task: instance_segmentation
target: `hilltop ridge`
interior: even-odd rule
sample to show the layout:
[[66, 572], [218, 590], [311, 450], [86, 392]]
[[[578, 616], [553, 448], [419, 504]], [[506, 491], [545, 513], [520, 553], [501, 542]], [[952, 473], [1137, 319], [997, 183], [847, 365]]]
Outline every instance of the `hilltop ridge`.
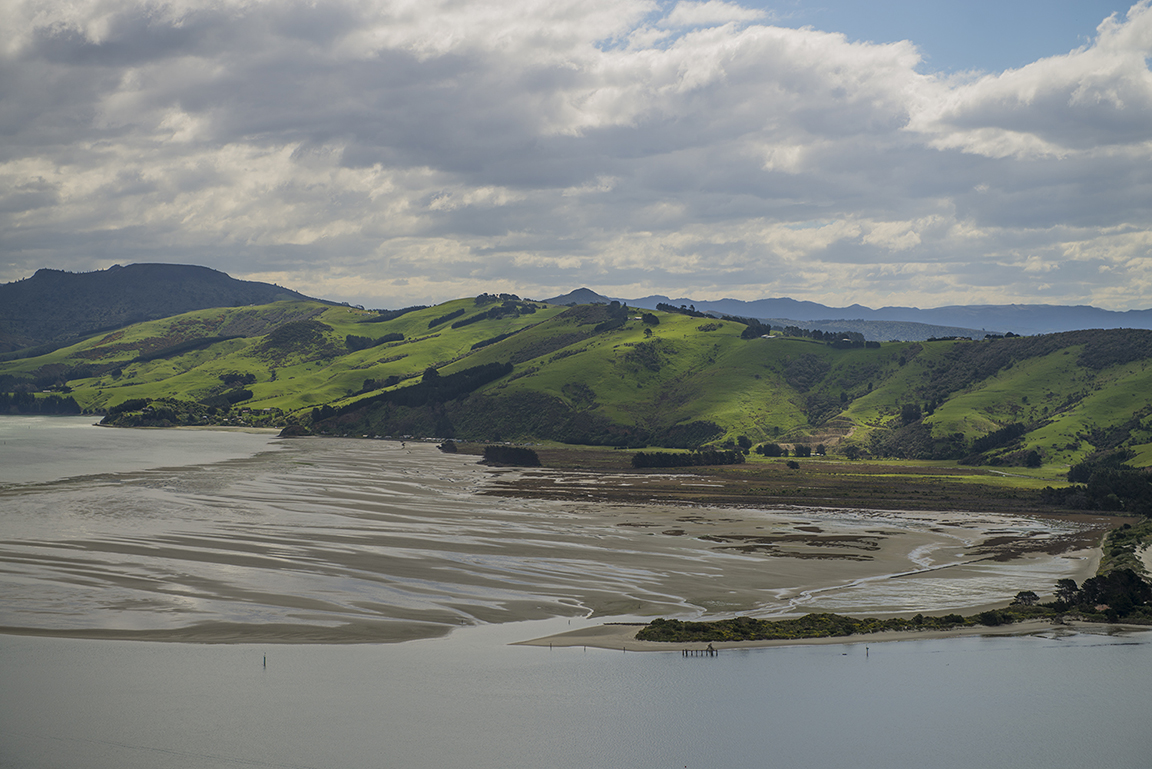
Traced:
[[1088, 330], [1036, 336], [924, 342], [865, 342], [862, 337], [778, 329], [680, 312], [643, 310], [618, 303], [564, 306], [488, 294], [387, 313], [309, 301], [286, 301], [260, 306], [201, 310], [129, 326], [38, 356], [0, 363], [0, 394], [7, 393], [4, 410], [48, 409], [51, 398], [68, 400], [71, 408], [107, 414], [112, 423], [127, 425], [221, 424], [295, 425], [307, 432], [358, 436], [383, 435], [622, 446], [752, 448], [777, 445], [792, 452], [963, 462], [1008, 467], [1067, 467], [1100, 452], [1123, 451], [1139, 466], [1152, 466], [1152, 330]]
[[142, 263], [83, 273], [75, 273], [45, 268], [26, 279], [0, 285], [0, 353], [76, 339], [88, 334], [204, 308], [268, 304], [285, 299], [302, 300], [309, 298], [301, 293], [267, 283], [237, 280], [224, 273], [203, 266]]
[[1028, 304], [947, 306], [935, 308], [888, 306], [876, 309], [857, 304], [839, 307], [788, 298], [772, 298], [750, 301], [733, 299], [707, 300], [652, 295], [630, 299], [603, 296], [588, 288], [582, 288], [545, 301], [556, 304], [621, 301], [636, 307], [655, 309], [658, 305], [689, 306], [705, 313], [755, 318], [776, 326], [793, 325], [809, 329], [859, 331], [868, 339], [878, 341], [924, 341], [932, 337], [961, 336], [978, 339], [989, 333], [1029, 335], [1088, 329], [1110, 329], [1119, 328], [1152, 329], [1152, 309], [1119, 312], [1088, 306]]

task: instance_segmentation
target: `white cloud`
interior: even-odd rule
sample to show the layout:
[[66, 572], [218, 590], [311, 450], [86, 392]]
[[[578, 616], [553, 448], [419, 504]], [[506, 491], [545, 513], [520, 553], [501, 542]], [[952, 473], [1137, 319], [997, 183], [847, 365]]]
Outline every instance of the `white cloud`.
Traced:
[[919, 74], [920, 53], [912, 43], [851, 43], [841, 34], [773, 27], [761, 11], [718, 1], [664, 6], [645, 0], [480, 2], [355, 0], [309, 2], [92, 0], [67, 4], [7, 2], [0, 52], [0, 277], [13, 281], [41, 266], [78, 269], [134, 261], [190, 261], [372, 306], [421, 303], [490, 289], [540, 296], [591, 283], [605, 291], [753, 298], [788, 294], [808, 299], [909, 304], [988, 301], [1099, 301], [1111, 307], [1146, 306], [1152, 213], [1152, 77], [1144, 57], [1152, 47], [1152, 11], [1147, 0], [1101, 25], [1091, 46], [1018, 69], [969, 81]]
[[764, 19], [767, 15], [764, 11], [743, 7], [736, 3], [724, 2], [720, 0], [708, 0], [704, 2], [691, 2], [681, 0], [665, 18], [661, 20], [660, 26], [671, 27], [688, 27], [721, 25], [734, 22], [750, 22]]
[[997, 158], [1049, 156], [1062, 157], [1077, 153], [1106, 154], [1146, 157], [1152, 142], [1152, 76], [1146, 61], [1152, 49], [1152, 11], [1147, 0], [1142, 0], [1129, 10], [1123, 22], [1114, 16], [1101, 22], [1094, 43], [1062, 56], [1043, 59], [1022, 68], [988, 76], [956, 88], [918, 115], [913, 127], [936, 134], [936, 147], [962, 150]]

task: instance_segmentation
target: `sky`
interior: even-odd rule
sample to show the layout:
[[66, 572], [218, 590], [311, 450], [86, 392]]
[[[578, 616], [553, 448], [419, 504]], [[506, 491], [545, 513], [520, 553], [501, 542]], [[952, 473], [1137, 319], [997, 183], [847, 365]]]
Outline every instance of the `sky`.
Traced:
[[585, 285], [605, 295], [756, 299], [784, 296], [832, 305], [1087, 304], [1114, 310], [1152, 308], [1152, 0], [1120, 5], [1090, 0], [921, 2], [609, 0], [168, 0], [0, 0], [0, 281], [17, 281], [44, 267], [80, 272], [139, 262], [198, 264], [316, 296], [380, 309], [427, 304], [490, 291], [544, 299]]

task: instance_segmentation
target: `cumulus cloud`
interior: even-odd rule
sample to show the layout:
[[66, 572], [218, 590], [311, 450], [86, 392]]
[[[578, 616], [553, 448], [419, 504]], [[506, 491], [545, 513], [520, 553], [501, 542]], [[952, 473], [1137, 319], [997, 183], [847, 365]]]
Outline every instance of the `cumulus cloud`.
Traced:
[[670, 13], [658, 23], [662, 27], [687, 27], [720, 25], [735, 22], [747, 22], [763, 19], [767, 14], [762, 10], [743, 7], [736, 3], [724, 2], [720, 0], [707, 0], [707, 2], [690, 2], [683, 0], [676, 4]]
[[1122, 20], [1114, 14], [1100, 23], [1094, 43], [1061, 56], [1043, 59], [1022, 68], [984, 77], [974, 83], [959, 87], [917, 116], [918, 127], [940, 135], [934, 145], [943, 148], [956, 148], [993, 157], [1069, 156], [1084, 153], [1146, 157], [1152, 136], [1152, 76], [1146, 61], [1152, 50], [1152, 11], [1147, 0], [1140, 0]]
[[646, 0], [522, 0], [512, 3], [364, 0], [261, 2], [257, 0], [91, 0], [66, 4], [3, 2], [0, 57], [0, 278], [15, 280], [42, 266], [80, 270], [135, 261], [193, 262], [327, 296], [380, 306], [432, 301], [497, 289], [541, 297], [586, 284], [614, 295], [792, 296], [838, 304], [934, 304], [1012, 301], [1092, 302], [1115, 308], [1146, 305], [1151, 199], [1152, 77], [1144, 57], [1152, 47], [1150, 0], [1102, 22], [1091, 45], [1014, 70], [970, 79], [923, 74], [916, 45], [855, 43], [839, 34], [774, 26], [764, 12], [717, 0], [660, 4]]

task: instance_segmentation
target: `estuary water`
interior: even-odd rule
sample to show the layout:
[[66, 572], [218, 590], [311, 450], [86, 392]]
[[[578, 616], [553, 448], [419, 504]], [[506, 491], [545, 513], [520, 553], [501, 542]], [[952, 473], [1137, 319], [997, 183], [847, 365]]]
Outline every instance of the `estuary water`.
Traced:
[[[486, 495], [497, 472], [478, 465], [475, 456], [441, 454], [430, 444], [348, 439], [278, 439], [275, 435], [195, 430], [123, 430], [93, 427], [85, 418], [0, 418], [0, 563], [0, 629], [140, 640], [322, 642], [384, 642], [441, 636], [459, 627], [537, 619], [724, 616], [745, 612], [767, 617], [815, 611], [890, 613], [973, 609], [1006, 601], [1023, 588], [1042, 593], [1062, 577], [1082, 579], [1093, 567], [1088, 553], [1050, 547], [1076, 535], [1074, 523], [973, 512], [899, 513], [890, 511], [733, 509], [657, 505], [618, 506], [511, 499]], [[983, 542], [1025, 542], [1035, 552], [1006, 560], [992, 559]]]
[[[965, 554], [986, 537], [1058, 538], [1067, 534], [1058, 522], [968, 514], [906, 516], [885, 512], [623, 509], [502, 499], [480, 495], [490, 474], [468, 457], [443, 457], [430, 446], [369, 441], [281, 441], [270, 435], [195, 431], [123, 431], [92, 427], [85, 419], [0, 418], [0, 579], [0, 740], [3, 767], [904, 767], [1146, 767], [1152, 764], [1152, 739], [1143, 716], [1152, 678], [1150, 634], [1109, 631], [726, 651], [715, 657], [508, 645], [607, 620], [750, 610], [765, 615], [841, 606], [850, 610], [912, 611], [918, 602], [995, 602], [1018, 589], [1084, 571], [1077, 554], [974, 563]], [[771, 555], [726, 550], [716, 542], [742, 531], [806, 533], [816, 537]]]
[[1152, 647], [1146, 635], [978, 638], [863, 644], [725, 651], [715, 658], [588, 649], [508, 646], [506, 642], [558, 629], [554, 621], [470, 628], [444, 638], [395, 644], [327, 645], [209, 645], [0, 636], [0, 766], [36, 768], [291, 767], [295, 769], [410, 767], [505, 769], [509, 767], [670, 769], [684, 767], [850, 767], [883, 769], [1001, 767], [1147, 769], [1152, 750], [1145, 709], [1152, 681]]

